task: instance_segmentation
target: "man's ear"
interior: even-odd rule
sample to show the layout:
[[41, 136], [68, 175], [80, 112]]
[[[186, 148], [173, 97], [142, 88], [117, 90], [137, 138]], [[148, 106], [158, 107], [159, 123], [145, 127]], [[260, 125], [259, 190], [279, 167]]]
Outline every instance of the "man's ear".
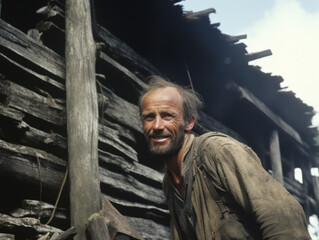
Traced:
[[195, 116], [193, 115], [187, 120], [189, 121], [186, 121], [185, 127], [185, 131], [188, 132], [190, 132], [194, 126], [195, 122]]

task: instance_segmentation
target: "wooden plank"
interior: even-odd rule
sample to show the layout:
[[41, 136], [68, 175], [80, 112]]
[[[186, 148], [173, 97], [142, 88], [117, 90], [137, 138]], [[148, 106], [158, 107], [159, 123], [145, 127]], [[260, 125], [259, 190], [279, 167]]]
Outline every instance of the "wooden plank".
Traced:
[[251, 92], [233, 82], [227, 85], [228, 89], [233, 91], [236, 94], [242, 99], [243, 99], [251, 104], [267, 117], [267, 118], [277, 126], [294, 140], [298, 142], [300, 145], [305, 146], [305, 144], [302, 140], [298, 132], [297, 132], [287, 123], [274, 113], [261, 101], [251, 93]]
[[204, 16], [208, 17], [210, 13], [216, 13], [216, 10], [213, 8], [209, 8], [204, 10], [196, 12], [191, 11], [187, 11], [185, 14], [186, 18], [191, 19], [198, 19], [200, 17]]
[[162, 190], [158, 188], [155, 188], [146, 184], [140, 182], [130, 175], [124, 175], [121, 173], [119, 173], [102, 168], [100, 168], [100, 173], [101, 185], [102, 189], [105, 188], [117, 192], [119, 195], [120, 193], [125, 194], [127, 199], [132, 199], [133, 201], [149, 203], [150, 204], [155, 204], [159, 206], [165, 206], [165, 199]]
[[34, 64], [34, 68], [40, 67], [42, 72], [44, 73], [48, 72], [64, 80], [65, 74], [65, 67], [63, 58], [48, 48], [40, 44], [35, 40], [29, 37], [25, 34], [7, 23], [0, 18], [0, 46], [5, 49], [23, 58], [25, 62], [30, 62]]
[[85, 238], [85, 226], [89, 217], [101, 209], [99, 169], [98, 158], [98, 100], [95, 75], [96, 49], [95, 43], [93, 38], [92, 29], [90, 0], [67, 0], [65, 11], [66, 26], [65, 43], [66, 89], [66, 103], [68, 151], [70, 194], [70, 211], [71, 225], [77, 228], [78, 232], [74, 239], [79, 240]]
[[135, 105], [126, 101], [118, 96], [106, 87], [103, 87], [103, 93], [109, 100], [108, 106], [107, 107], [104, 113], [107, 117], [112, 119], [131, 129], [143, 134], [142, 124], [141, 123], [139, 113], [139, 108]]
[[31, 83], [35, 83], [37, 81], [41, 82], [42, 84], [46, 86], [46, 89], [52, 89], [53, 92], [59, 92], [59, 95], [65, 95], [65, 87], [64, 83], [59, 82], [54, 79], [42, 74], [40, 74], [22, 65], [10, 58], [6, 55], [0, 52], [0, 57], [2, 66], [7, 67], [14, 68], [17, 70], [15, 71], [20, 71], [24, 74], [26, 79], [28, 79], [27, 84], [30, 85]]
[[124, 210], [127, 214], [132, 214], [139, 217], [144, 218], [150, 218], [154, 221], [158, 223], [162, 223], [167, 224], [165, 223], [169, 221], [170, 216], [168, 208], [160, 207], [150, 204], [134, 201], [130, 201], [123, 199], [113, 197], [109, 195], [106, 194], [108, 193], [103, 193], [112, 203], [114, 205], [120, 210]]
[[0, 231], [4, 232], [9, 230], [10, 232], [14, 232], [22, 236], [19, 236], [23, 238], [26, 236], [31, 239], [36, 239], [37, 235], [39, 234], [43, 235], [49, 233], [53, 234], [54, 232], [60, 233], [63, 231], [61, 230], [48, 225], [40, 224], [37, 218], [18, 218], [12, 217], [8, 215], [0, 213]]
[[1, 233], [0, 234], [0, 239], [3, 240], [15, 240], [15, 236], [13, 234]]
[[127, 78], [131, 81], [127, 82], [138, 92], [140, 92], [146, 88], [147, 84], [140, 80], [138, 77], [125, 67], [120, 64], [116, 61], [105, 54], [106, 53], [100, 52], [99, 54], [99, 58], [105, 62], [103, 63], [106, 63], [110, 65], [118, 71], [119, 71], [122, 76], [121, 79], [127, 79]]
[[130, 47], [122, 41], [116, 37], [106, 29], [99, 25], [98, 24], [95, 31], [97, 35], [104, 44], [105, 42], [105, 50], [108, 55], [112, 56], [113, 59], [117, 59], [117, 61], [120, 61], [123, 65], [127, 64], [129, 68], [141, 72], [144, 76], [155, 75], [161, 75], [159, 71], [146, 59], [142, 57]]
[[[9, 143], [2, 140], [0, 140], [0, 172], [2, 176], [15, 176], [18, 180], [35, 185], [38, 185], [42, 181], [44, 188], [48, 188], [57, 191], [61, 184], [64, 176], [67, 162], [51, 154], [41, 150], [21, 145]], [[114, 189], [122, 194], [124, 193], [127, 195], [135, 196], [134, 199], [139, 199], [136, 203], [146, 202], [154, 204], [157, 206], [165, 206], [165, 200], [160, 185], [160, 180], [162, 175], [154, 170], [138, 164], [131, 165], [120, 157], [117, 157], [108, 153], [103, 153], [99, 155], [102, 162], [115, 166], [119, 169], [121, 169], [120, 172], [100, 168], [101, 173], [100, 177], [102, 184], [106, 185], [110, 188]], [[39, 171], [40, 167], [42, 173], [40, 178]], [[116, 160], [122, 161], [116, 164]], [[134, 172], [137, 168], [137, 173]], [[143, 178], [141, 177], [144, 172]]]
[[142, 239], [140, 235], [136, 231], [129, 223], [125, 217], [119, 213], [119, 212], [110, 202], [107, 198], [103, 197], [102, 200], [102, 207], [101, 211], [97, 214], [92, 215], [89, 220], [87, 229], [89, 234], [90, 239], [94, 240], [113, 239], [118, 239], [116, 238], [123, 239], [118, 235], [131, 236], [124, 239]]
[[38, 23], [37, 23], [36, 27], [37, 29], [41, 34], [41, 40], [44, 45], [53, 50], [60, 55], [64, 57], [65, 51], [65, 36], [64, 27], [63, 29], [58, 26], [54, 23], [50, 21], [42, 21]]
[[134, 176], [142, 182], [149, 184], [149, 185], [154, 187], [161, 188], [161, 185], [163, 177], [163, 173], [157, 171], [149, 167], [143, 165], [137, 162], [133, 162], [128, 159], [124, 157], [113, 154], [105, 151], [99, 150], [99, 156], [101, 165], [105, 165], [106, 167], [105, 168], [109, 167], [114, 168], [114, 167], [122, 169], [120, 170], [126, 174], [124, 175], [130, 175]]
[[[0, 139], [0, 169], [1, 175], [6, 176], [15, 176], [19, 180], [30, 183], [34, 185], [39, 185], [41, 180], [43, 182], [43, 186], [54, 190], [59, 188], [62, 182], [64, 174], [66, 167], [66, 162], [52, 154], [46, 152], [39, 149], [34, 148], [16, 144], [9, 143], [4, 141]], [[40, 177], [39, 171], [40, 167], [42, 173]]]
[[251, 61], [259, 59], [264, 57], [271, 56], [272, 54], [271, 50], [269, 48], [268, 50], [260, 51], [261, 52], [250, 53], [245, 56], [245, 57], [249, 63], [250, 60]]
[[238, 41], [243, 39], [247, 39], [247, 34], [240, 35], [234, 36], [232, 36], [224, 34], [226, 41], [229, 42], [233, 43], [238, 42]]
[[33, 116], [60, 127], [65, 127], [65, 109], [63, 100], [43, 96], [21, 86], [17, 84], [7, 80], [0, 80], [0, 93], [5, 97], [2, 101], [5, 105], [19, 110], [25, 114], [30, 114]]
[[120, 137], [117, 130], [110, 128], [101, 124], [99, 126], [99, 148], [103, 150], [103, 145], [106, 144], [106, 148], [108, 151], [110, 147], [111, 147], [122, 153], [126, 158], [131, 160], [132, 161], [137, 161], [138, 163], [137, 153], [135, 149], [125, 143]]
[[[54, 208], [54, 205], [41, 201], [26, 199], [21, 200], [21, 204], [20, 208], [15, 209], [10, 212], [11, 217], [22, 218], [29, 217], [38, 218], [39, 215], [44, 223], [43, 218], [49, 219], [51, 215]], [[66, 224], [68, 224], [69, 220], [68, 213], [68, 209], [64, 208], [57, 207], [54, 215], [54, 219], [57, 220], [62, 221]]]
[[154, 236], [156, 236], [156, 239], [170, 239], [170, 231], [169, 227], [166, 226], [161, 224], [156, 224], [155, 222], [148, 220], [150, 219], [145, 219], [134, 217], [127, 217], [129, 221], [134, 227], [137, 231], [141, 233], [143, 238], [146, 239], [154, 239]]
[[70, 239], [77, 234], [77, 229], [74, 227], [70, 227], [70, 228], [63, 232], [64, 233], [58, 234], [54, 234], [50, 240], [65, 240]]
[[48, 19], [56, 24], [60, 29], [64, 29], [65, 27], [65, 19], [64, 10], [61, 8], [66, 6], [59, 6], [59, 5], [56, 1], [54, 4], [52, 0], [49, 4], [37, 10], [36, 13], [42, 17], [47, 20]]

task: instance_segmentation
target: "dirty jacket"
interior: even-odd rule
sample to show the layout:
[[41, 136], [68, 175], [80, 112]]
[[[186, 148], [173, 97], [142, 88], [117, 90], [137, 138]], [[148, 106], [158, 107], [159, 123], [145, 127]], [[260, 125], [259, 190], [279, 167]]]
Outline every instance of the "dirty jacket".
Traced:
[[[255, 153], [247, 146], [226, 135], [215, 132], [200, 136], [202, 142], [198, 154], [206, 169], [213, 179], [212, 183], [222, 199], [227, 208], [244, 224], [246, 229], [256, 239], [287, 240], [296, 240], [311, 239], [308, 233], [306, 219], [302, 207], [288, 192], [283, 186], [279, 183], [263, 168], [259, 159]], [[215, 234], [218, 230], [221, 224], [222, 214], [216, 203], [212, 198], [203, 178], [203, 174], [196, 164], [192, 164], [191, 169], [187, 169], [188, 164], [184, 164], [187, 159], [194, 161], [194, 156], [190, 156], [189, 152], [194, 139], [194, 135], [190, 135], [184, 149], [182, 171], [183, 177], [189, 170], [193, 171], [193, 183], [191, 196], [191, 200], [196, 217], [196, 222], [195, 229], [198, 240], [206, 240], [215, 239]], [[174, 212], [171, 195], [172, 193], [170, 173], [166, 172], [163, 182], [163, 188], [167, 201], [170, 212]], [[175, 223], [174, 214], [171, 214], [171, 239], [178, 240], [178, 230]]]

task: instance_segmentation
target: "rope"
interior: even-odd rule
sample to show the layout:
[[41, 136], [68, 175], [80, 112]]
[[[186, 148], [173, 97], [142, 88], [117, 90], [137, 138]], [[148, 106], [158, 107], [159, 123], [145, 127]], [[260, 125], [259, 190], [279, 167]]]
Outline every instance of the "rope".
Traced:
[[40, 183], [40, 194], [39, 199], [40, 205], [40, 209], [38, 217], [39, 223], [41, 219], [42, 205], [42, 176], [41, 165], [40, 160], [38, 156], [38, 154], [35, 150], [35, 155], [37, 160], [38, 166], [39, 177]]
[[59, 191], [57, 199], [55, 203], [55, 205], [51, 214], [50, 219], [44, 224], [46, 225], [50, 224], [50, 223], [52, 220], [55, 214], [55, 212], [57, 208], [58, 203], [60, 199], [62, 192], [63, 189], [67, 179], [68, 173], [68, 164], [66, 170], [62, 184]]
[[193, 85], [193, 84], [189, 70], [189, 69], [186, 63], [185, 62], [186, 71], [189, 79], [190, 85], [193, 91], [195, 91]]

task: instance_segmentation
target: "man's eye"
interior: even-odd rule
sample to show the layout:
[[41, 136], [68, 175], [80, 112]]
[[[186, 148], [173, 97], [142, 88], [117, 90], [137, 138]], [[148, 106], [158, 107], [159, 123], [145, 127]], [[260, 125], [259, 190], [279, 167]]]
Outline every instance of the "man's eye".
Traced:
[[144, 117], [143, 120], [146, 121], [152, 121], [154, 118], [154, 116], [150, 115], [148, 115]]
[[171, 120], [174, 116], [172, 114], [166, 113], [167, 114], [163, 114], [162, 117], [163, 119], [167, 120]]

